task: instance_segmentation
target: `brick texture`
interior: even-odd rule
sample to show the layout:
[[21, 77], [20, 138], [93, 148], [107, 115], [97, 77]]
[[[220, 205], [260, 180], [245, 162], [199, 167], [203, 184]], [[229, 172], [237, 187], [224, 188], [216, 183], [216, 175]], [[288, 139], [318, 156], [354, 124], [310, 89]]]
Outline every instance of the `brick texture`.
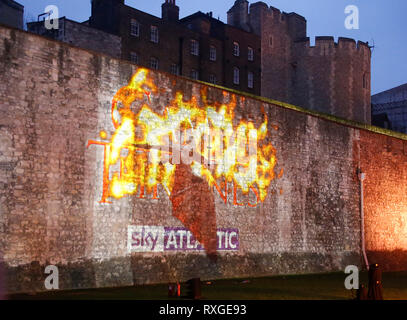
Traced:
[[[268, 140], [276, 150], [277, 163], [274, 170], [276, 175], [269, 188], [266, 200], [256, 207], [246, 205], [252, 198], [237, 193], [238, 201], [245, 205], [235, 207], [232, 188], [225, 203], [216, 191], [213, 197], [217, 228], [239, 228], [239, 251], [218, 252], [218, 260], [209, 259], [205, 252], [127, 253], [127, 229], [129, 225], [183, 227], [182, 222], [173, 215], [171, 200], [162, 189], [158, 189], [159, 199], [153, 199], [152, 194], [114, 199], [111, 204], [99, 203], [102, 192], [104, 149], [98, 146], [86, 147], [88, 140], [97, 139], [100, 131], [105, 130], [110, 137], [114, 131], [110, 114], [112, 98], [119, 89], [127, 84], [137, 69], [135, 65], [17, 30], [0, 27], [0, 257], [7, 276], [9, 292], [44, 290], [45, 266], [53, 263], [60, 268], [60, 289], [114, 286], [164, 282], [199, 277], [205, 279], [343, 270], [349, 264], [361, 265], [360, 242], [360, 193], [356, 170], [359, 165], [367, 172], [365, 208], [367, 245], [370, 252], [382, 260], [388, 252], [406, 249], [407, 222], [403, 209], [406, 204], [405, 143], [401, 140], [347, 126], [256, 99], [239, 96], [234, 93], [159, 72], [150, 71], [149, 76], [159, 90], [151, 94], [149, 104], [156, 113], [161, 114], [177, 92], [182, 92], [186, 102], [195, 96], [199, 105], [228, 102], [236, 97], [235, 122], [250, 120], [258, 128], [267, 114], [269, 135]], [[397, 262], [389, 258], [385, 260], [391, 270]], [[201, 95], [203, 88], [207, 91], [205, 100]]]

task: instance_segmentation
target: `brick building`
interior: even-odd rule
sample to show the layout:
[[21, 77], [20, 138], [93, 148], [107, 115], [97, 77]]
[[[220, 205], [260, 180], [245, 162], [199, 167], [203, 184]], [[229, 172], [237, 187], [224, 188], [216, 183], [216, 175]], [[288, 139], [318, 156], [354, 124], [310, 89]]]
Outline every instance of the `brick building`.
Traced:
[[15, 1], [11, 0], [0, 0], [0, 23], [13, 27], [21, 29], [23, 29], [23, 24], [24, 6], [23, 6]]
[[261, 44], [260, 37], [235, 26], [228, 25], [212, 17], [211, 13], [206, 14], [199, 12], [179, 20], [179, 9], [174, 0], [166, 0], [162, 7], [162, 17], [159, 18], [131, 7], [124, 4], [124, 0], [92, 0], [92, 14], [89, 21], [90, 26], [122, 37], [122, 58], [152, 69], [157, 69], [175, 74], [224, 86], [258, 95], [261, 95], [260, 70], [260, 48]]
[[403, 133], [407, 133], [407, 84], [406, 84], [381, 92], [372, 96], [372, 123], [377, 126]]
[[364, 123], [371, 123], [370, 96], [371, 51], [367, 43], [340, 37], [336, 44], [333, 37], [317, 37], [315, 46], [310, 46], [310, 40], [307, 36], [307, 23], [305, 18], [295, 13], [285, 13], [262, 2], [257, 2], [250, 5], [247, 0], [237, 0], [229, 11], [227, 24], [213, 18], [211, 14], [199, 12], [179, 20], [179, 9], [174, 0], [166, 0], [162, 7], [162, 17], [158, 18], [125, 5], [123, 0], [93, 0], [90, 26], [122, 36], [122, 58], [131, 60], [140, 65], [226, 86], [235, 89], [252, 93]]
[[[363, 123], [371, 124], [371, 51], [369, 45], [363, 42], [340, 37], [336, 43], [333, 37], [316, 37], [315, 45], [311, 46], [307, 33], [307, 22], [305, 18], [295, 13], [285, 13], [260, 1], [252, 4], [245, 0], [237, 0], [228, 12], [228, 20], [226, 24], [212, 17], [212, 13], [199, 12], [180, 19], [179, 10], [175, 0], [166, 0], [162, 5], [162, 14], [160, 18], [141, 11], [124, 4], [124, 0], [92, 0], [92, 10], [90, 19], [84, 23], [92, 28], [101, 31], [100, 35], [77, 31], [71, 42], [78, 46], [103, 52], [115, 46], [120, 49], [122, 59], [129, 60], [138, 65], [195, 79], [258, 95]], [[115, 41], [110, 41], [107, 33], [116, 36]], [[120, 39], [121, 45], [116, 45], [116, 39]]]
[[64, 42], [83, 48], [92, 50], [109, 55], [116, 58], [121, 58], [121, 37], [92, 28], [86, 24], [89, 22], [79, 23], [63, 17], [58, 20], [58, 29], [46, 29], [43, 21], [27, 23], [27, 31], [35, 33], [44, 36], [52, 38], [56, 40]]
[[250, 30], [261, 38], [261, 95], [269, 98], [286, 102], [310, 109], [365, 123], [371, 123], [370, 97], [371, 57], [371, 51], [367, 43], [361, 42], [356, 43], [354, 39], [340, 38], [336, 44], [333, 37], [316, 37], [315, 46], [310, 46], [310, 40], [307, 36], [307, 23], [305, 18], [295, 13], [285, 13], [262, 2], [257, 2], [250, 5], [247, 0], [237, 0], [228, 12], [228, 24], [232, 25], [245, 30]]

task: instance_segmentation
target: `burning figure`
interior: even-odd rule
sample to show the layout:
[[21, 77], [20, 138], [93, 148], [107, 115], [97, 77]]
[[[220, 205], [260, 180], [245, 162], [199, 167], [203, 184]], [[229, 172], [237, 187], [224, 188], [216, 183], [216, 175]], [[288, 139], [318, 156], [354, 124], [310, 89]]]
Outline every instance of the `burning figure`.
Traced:
[[[234, 95], [228, 104], [199, 107], [197, 97], [192, 97], [191, 101], [184, 101], [182, 93], [177, 93], [175, 98], [161, 115], [152, 111], [150, 96], [158, 91], [155, 85], [149, 78], [147, 69], [139, 68], [128, 85], [122, 88], [114, 96], [112, 106], [112, 119], [115, 131], [110, 142], [89, 141], [88, 146], [95, 144], [103, 145], [105, 149], [102, 202], [108, 202], [108, 198], [120, 198], [126, 195], [150, 193], [157, 199], [157, 185], [161, 184], [168, 194], [173, 206], [173, 215], [181, 221], [204, 247], [209, 256], [216, 256], [216, 217], [213, 187], [218, 191], [223, 201], [227, 203], [228, 184], [234, 184], [235, 205], [237, 189], [246, 195], [252, 190], [258, 202], [250, 205], [254, 207], [265, 199], [269, 185], [275, 176], [276, 152], [273, 146], [265, 141], [267, 134], [267, 117], [257, 130], [251, 122], [241, 121], [237, 126], [233, 124], [236, 101]], [[121, 171], [113, 173], [110, 180], [110, 168], [119, 163]], [[106, 139], [107, 134], [101, 131], [101, 137]]]

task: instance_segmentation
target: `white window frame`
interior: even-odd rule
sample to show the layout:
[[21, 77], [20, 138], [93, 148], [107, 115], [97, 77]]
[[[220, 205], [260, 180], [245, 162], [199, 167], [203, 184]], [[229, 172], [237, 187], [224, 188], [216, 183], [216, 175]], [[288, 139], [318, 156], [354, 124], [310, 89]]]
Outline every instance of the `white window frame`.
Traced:
[[217, 78], [215, 74], [210, 74], [209, 78], [209, 82], [213, 84], [217, 84]]
[[172, 65], [171, 63], [171, 68], [170, 73], [174, 75], [178, 75], [180, 74], [179, 70], [180, 71], [179, 65], [174, 63]]
[[159, 62], [158, 58], [154, 57], [151, 57], [150, 60], [150, 68], [154, 70], [158, 70], [159, 66]]
[[209, 56], [210, 61], [216, 61], [217, 59], [217, 50], [215, 46], [211, 45], [210, 48], [210, 58]]
[[199, 73], [196, 69], [192, 69], [190, 75], [191, 79], [196, 80], [200, 79], [199, 78]]
[[254, 73], [249, 71], [248, 74], [248, 88], [253, 89], [254, 87]]
[[237, 85], [241, 84], [240, 83], [240, 69], [236, 67], [234, 67], [233, 70], [233, 83]]
[[134, 19], [131, 19], [130, 24], [130, 32], [131, 36], [139, 37], [140, 35], [140, 25], [138, 21]]
[[139, 64], [139, 55], [135, 52], [131, 52], [130, 55], [130, 61], [135, 64]]
[[150, 28], [150, 41], [154, 43], [158, 43], [159, 41], [159, 31], [157, 26], [151, 25]]
[[191, 39], [190, 44], [190, 52], [192, 55], [199, 56], [199, 42], [197, 40], [193, 39]]
[[239, 43], [235, 41], [234, 43], [233, 41], [233, 54], [234, 56], [239, 57], [240, 55], [240, 47]]
[[252, 47], [248, 46], [248, 61], [254, 61], [254, 49]]

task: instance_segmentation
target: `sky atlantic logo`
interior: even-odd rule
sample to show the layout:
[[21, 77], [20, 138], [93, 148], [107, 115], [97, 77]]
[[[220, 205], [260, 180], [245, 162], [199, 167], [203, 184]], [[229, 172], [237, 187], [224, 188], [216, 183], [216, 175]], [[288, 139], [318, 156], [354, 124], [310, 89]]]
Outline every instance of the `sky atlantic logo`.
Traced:
[[[205, 251], [204, 247], [199, 243], [188, 229], [180, 227], [146, 226], [132, 226], [134, 225], [128, 227], [128, 252], [153, 252], [176, 251]], [[239, 233], [238, 229], [228, 228], [217, 228], [217, 251], [239, 251]]]

